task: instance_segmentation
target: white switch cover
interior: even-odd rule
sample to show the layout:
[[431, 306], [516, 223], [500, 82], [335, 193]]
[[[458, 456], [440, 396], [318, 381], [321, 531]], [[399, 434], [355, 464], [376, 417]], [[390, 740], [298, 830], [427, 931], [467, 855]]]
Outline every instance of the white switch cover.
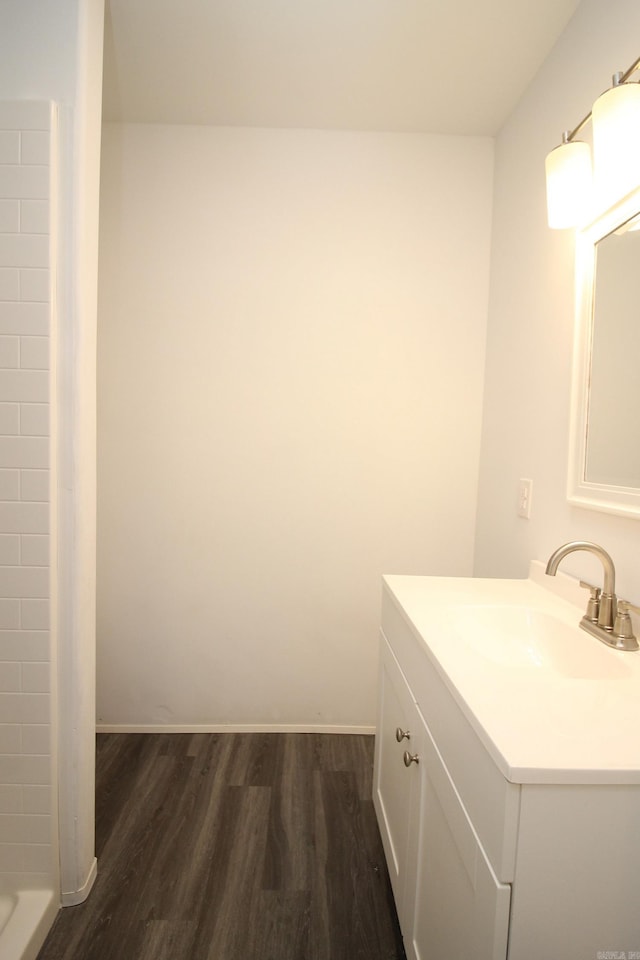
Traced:
[[530, 518], [531, 509], [532, 487], [532, 479], [520, 479], [518, 486], [518, 516], [528, 519]]

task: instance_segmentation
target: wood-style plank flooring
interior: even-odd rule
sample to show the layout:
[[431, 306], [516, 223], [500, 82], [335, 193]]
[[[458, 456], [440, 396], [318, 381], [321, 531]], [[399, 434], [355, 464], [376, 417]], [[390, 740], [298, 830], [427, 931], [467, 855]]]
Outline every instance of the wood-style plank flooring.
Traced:
[[62, 909], [37, 960], [405, 960], [371, 796], [373, 738], [365, 736], [299, 734], [106, 734], [98, 736], [96, 817], [98, 880], [86, 903]]

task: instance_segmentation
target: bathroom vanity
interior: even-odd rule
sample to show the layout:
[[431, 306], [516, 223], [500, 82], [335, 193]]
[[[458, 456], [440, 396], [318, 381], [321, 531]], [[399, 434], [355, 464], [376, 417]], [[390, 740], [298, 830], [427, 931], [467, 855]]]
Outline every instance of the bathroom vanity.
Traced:
[[640, 957], [640, 654], [614, 651], [577, 628], [585, 600], [576, 580], [567, 576], [545, 577], [542, 565], [533, 562], [529, 580], [495, 580], [390, 576], [383, 583], [379, 708], [374, 773], [374, 801], [408, 960], [538, 960], [544, 958], [579, 960], [615, 953]]

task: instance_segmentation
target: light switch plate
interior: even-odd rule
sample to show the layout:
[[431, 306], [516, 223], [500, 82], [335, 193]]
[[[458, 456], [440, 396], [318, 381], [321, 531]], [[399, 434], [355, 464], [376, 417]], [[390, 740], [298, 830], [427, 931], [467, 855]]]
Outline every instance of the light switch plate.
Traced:
[[530, 518], [531, 510], [532, 486], [533, 483], [531, 479], [523, 478], [519, 480], [518, 489], [518, 508], [517, 510], [518, 516], [528, 519]]

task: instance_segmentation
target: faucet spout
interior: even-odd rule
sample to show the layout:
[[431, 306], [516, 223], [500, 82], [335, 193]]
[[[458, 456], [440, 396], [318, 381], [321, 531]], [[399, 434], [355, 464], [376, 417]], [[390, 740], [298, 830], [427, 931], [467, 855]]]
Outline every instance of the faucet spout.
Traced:
[[604, 574], [603, 593], [609, 596], [615, 595], [615, 572], [614, 563], [610, 555], [601, 547], [594, 543], [586, 541], [572, 541], [558, 548], [549, 559], [546, 569], [548, 575], [555, 576], [560, 562], [568, 555], [573, 552], [580, 551], [590, 552], [599, 558], [603, 564]]
[[[619, 650], [632, 651], [640, 648], [637, 640], [634, 635], [628, 612], [629, 608], [633, 606], [627, 601], [618, 601], [615, 592], [615, 570], [612, 558], [603, 548], [594, 543], [586, 541], [572, 541], [558, 548], [550, 557], [546, 569], [546, 574], [555, 576], [560, 562], [569, 554], [576, 551], [587, 551], [598, 557], [603, 564], [604, 574], [604, 586], [602, 592], [597, 588], [583, 582], [579, 585], [591, 589], [591, 597], [588, 603], [587, 612], [578, 625], [588, 633], [610, 646]], [[639, 614], [640, 608], [633, 607]]]

